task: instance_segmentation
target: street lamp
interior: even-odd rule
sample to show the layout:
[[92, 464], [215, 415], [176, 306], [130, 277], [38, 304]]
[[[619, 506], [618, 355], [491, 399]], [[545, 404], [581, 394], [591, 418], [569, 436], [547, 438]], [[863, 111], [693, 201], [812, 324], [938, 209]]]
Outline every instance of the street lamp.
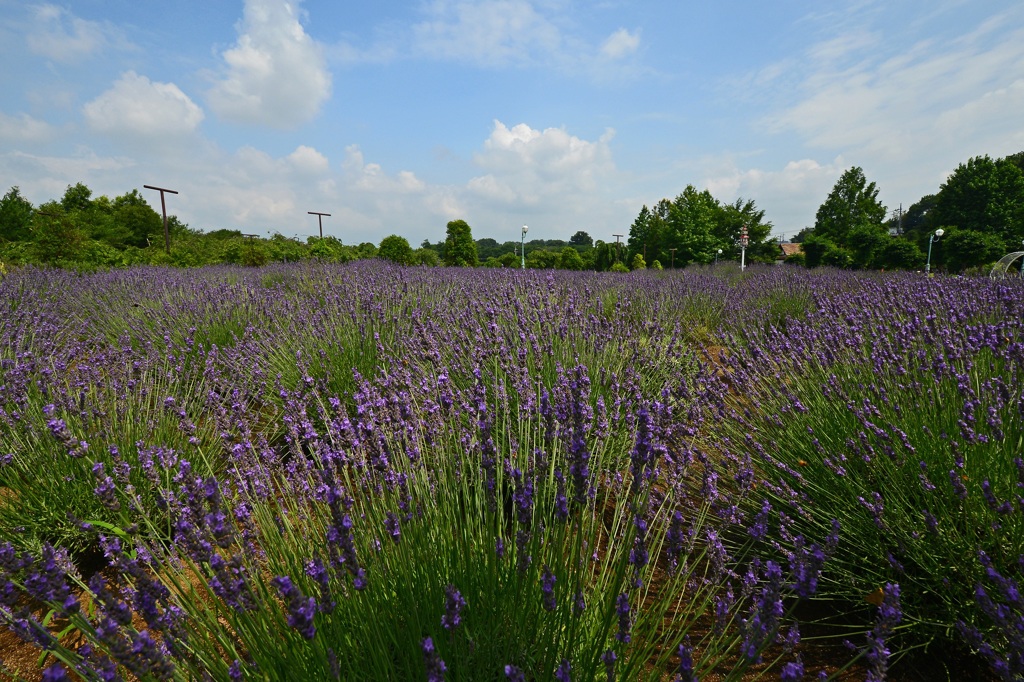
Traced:
[[521, 241], [521, 269], [525, 269], [525, 236], [528, 231], [528, 226], [524, 225], [522, 226]]
[[932, 250], [932, 246], [933, 242], [942, 237], [944, 233], [943, 229], [939, 227], [929, 238], [928, 252], [926, 264], [926, 275], [930, 274], [930, 262]]
[[719, 256], [723, 253], [723, 249], [719, 248], [716, 253], [715, 260], [715, 264], [717, 265], [718, 260]]

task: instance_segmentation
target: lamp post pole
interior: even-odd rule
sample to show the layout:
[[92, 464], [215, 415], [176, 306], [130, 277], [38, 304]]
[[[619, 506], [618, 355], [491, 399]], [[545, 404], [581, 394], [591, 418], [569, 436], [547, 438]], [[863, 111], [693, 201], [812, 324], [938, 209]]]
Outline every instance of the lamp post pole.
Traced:
[[326, 216], [329, 217], [332, 215], [329, 213], [325, 213], [309, 211], [307, 213], [311, 215], [317, 215], [318, 219], [320, 239], [324, 238], [323, 237], [322, 230], [322, 217]]
[[743, 225], [741, 229], [740, 246], [741, 244], [741, 272], [745, 270], [745, 251], [749, 243], [749, 239], [748, 235], [747, 226]]
[[521, 232], [521, 269], [525, 270], [525, 236], [529, 229], [527, 225], [523, 225]]
[[675, 248], [670, 248], [669, 250], [671, 253], [671, 269], [675, 270], [674, 269], [674, 255], [677, 249]]
[[165, 249], [167, 254], [170, 254], [170, 244], [168, 223], [165, 200], [165, 193], [178, 194], [178, 192], [173, 190], [148, 185], [144, 185], [144, 188], [155, 190], [160, 192], [163, 218], [163, 223], [165, 242]]
[[715, 260], [715, 264], [716, 266], [719, 258], [719, 257], [722, 253], [723, 252], [721, 248], [719, 248], [716, 253]]
[[930, 262], [932, 251], [932, 246], [933, 242], [937, 240], [943, 236], [944, 232], [943, 228], [939, 228], [929, 237], [929, 241], [927, 258], [926, 265], [926, 275], [930, 275]]

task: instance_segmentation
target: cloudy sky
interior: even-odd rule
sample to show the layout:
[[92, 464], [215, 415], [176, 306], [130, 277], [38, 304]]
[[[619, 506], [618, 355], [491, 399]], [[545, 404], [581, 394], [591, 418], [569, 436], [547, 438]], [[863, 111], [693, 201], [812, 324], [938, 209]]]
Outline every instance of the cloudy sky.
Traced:
[[[975, 155], [1002, 156], [1024, 150], [1024, 4], [1017, 0], [718, 0], [397, 0], [390, 2], [307, 0], [183, 1], [74, 0], [53, 4], [0, 0], [0, 193], [16, 184], [33, 203], [60, 197], [67, 185], [82, 181], [99, 194], [114, 196], [147, 184], [177, 189], [168, 208], [194, 227], [304, 236], [317, 233], [315, 211], [330, 212], [324, 230], [351, 244], [400, 233], [412, 242], [443, 239], [447, 220], [465, 218], [478, 238], [518, 239], [521, 225], [530, 225], [530, 237], [566, 239], [579, 229], [606, 240], [627, 230], [640, 209], [695, 184], [724, 201], [753, 198], [782, 236], [813, 223], [815, 211], [845, 168], [861, 166], [890, 210], [935, 192], [955, 166]], [[158, 208], [159, 194], [142, 190]]]

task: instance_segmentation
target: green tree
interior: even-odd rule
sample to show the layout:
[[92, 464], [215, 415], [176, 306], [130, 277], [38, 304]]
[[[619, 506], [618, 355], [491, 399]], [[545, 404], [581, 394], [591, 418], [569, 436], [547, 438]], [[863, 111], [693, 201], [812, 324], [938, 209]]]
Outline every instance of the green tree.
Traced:
[[80, 182], [73, 185], [68, 185], [60, 203], [65, 213], [87, 210], [91, 205], [92, 190]]
[[790, 241], [793, 243], [802, 243], [814, 233], [814, 227], [804, 227], [795, 235], [794, 235]]
[[517, 268], [521, 267], [521, 261], [519, 256], [514, 252], [509, 251], [501, 255], [498, 259], [502, 267], [509, 268]]
[[807, 267], [814, 268], [824, 264], [824, 257], [825, 253], [832, 249], [836, 248], [836, 244], [829, 239], [812, 233], [803, 240], [802, 244], [802, 248], [805, 258], [805, 263]]
[[906, 238], [912, 240], [920, 246], [922, 242], [927, 240], [927, 236], [933, 229], [933, 221], [932, 216], [938, 197], [934, 193], [923, 197], [909, 207], [902, 216], [902, 235]]
[[847, 236], [847, 242], [849, 250], [852, 254], [852, 266], [863, 269], [874, 267], [876, 256], [885, 246], [890, 238], [888, 234], [881, 225], [861, 224], [851, 229]]
[[470, 226], [463, 220], [454, 220], [447, 224], [446, 239], [444, 245], [444, 261], [447, 266], [475, 266], [479, 263], [476, 244], [473, 239]]
[[504, 251], [503, 245], [498, 243], [494, 238], [483, 238], [476, 241], [478, 261], [482, 261], [492, 257], [500, 256]]
[[841, 246], [847, 246], [850, 233], [853, 229], [866, 226], [874, 227], [882, 232], [886, 231], [883, 224], [887, 214], [886, 207], [877, 200], [878, 189], [873, 182], [868, 183], [862, 169], [858, 167], [852, 167], [841, 176], [824, 202], [817, 211], [814, 232], [819, 237], [826, 238]]
[[573, 246], [589, 248], [593, 246], [594, 242], [591, 236], [587, 232], [580, 230], [570, 237], [569, 244]]
[[1008, 244], [1019, 244], [1024, 236], [1024, 172], [1012, 161], [1004, 159], [994, 161], [986, 155], [972, 158], [965, 164], [960, 164], [941, 187], [937, 198], [933, 219], [936, 225], [954, 226], [964, 230], [995, 235]]
[[51, 202], [41, 205], [33, 218], [34, 248], [36, 257], [40, 262], [52, 264], [79, 261], [86, 243], [86, 237], [74, 220], [74, 216], [68, 214], [58, 202]]
[[634, 254], [643, 252], [646, 248], [651, 254], [658, 254], [662, 250], [663, 244], [668, 236], [668, 225], [667, 220], [671, 212], [671, 205], [668, 200], [664, 199], [655, 206], [653, 211], [645, 205], [641, 208], [640, 212], [630, 227], [627, 243], [627, 258]]
[[840, 246], [834, 245], [828, 248], [822, 256], [821, 260], [821, 264], [839, 268], [848, 268], [854, 265], [854, 255], [852, 251]]
[[739, 242], [742, 228], [746, 225], [749, 243], [746, 254], [747, 261], [773, 263], [776, 259], [779, 250], [776, 242], [769, 237], [773, 227], [772, 222], [764, 220], [765, 211], [757, 208], [754, 201], [740, 198], [729, 204], [719, 204], [712, 233], [717, 243], [716, 248], [723, 248], [722, 258], [731, 259], [739, 259]]
[[33, 215], [33, 205], [21, 195], [18, 187], [14, 185], [0, 200], [0, 240], [13, 241], [29, 241], [31, 237], [30, 227]]
[[414, 252], [415, 262], [418, 265], [431, 266], [438, 266], [441, 262], [437, 252], [432, 249], [421, 247]]
[[163, 223], [161, 215], [156, 213], [136, 188], [131, 191], [114, 199], [112, 203], [112, 217], [115, 222], [128, 236], [128, 243], [141, 248], [150, 245], [163, 245]]
[[990, 265], [1006, 253], [1007, 247], [1003, 240], [993, 233], [947, 227], [945, 236], [937, 244], [942, 253], [933, 253], [933, 262], [942, 263], [949, 272], [960, 272], [968, 268]]
[[415, 263], [415, 257], [412, 249], [406, 238], [396, 235], [391, 235], [382, 239], [377, 253], [377, 257], [402, 265], [411, 265]]
[[637, 270], [646, 269], [647, 267], [646, 263], [641, 253], [636, 253], [633, 258], [630, 265], [630, 270]]
[[565, 246], [561, 252], [560, 257], [560, 267], [565, 270], [578, 271], [584, 269], [584, 262], [577, 249], [572, 246]]
[[[691, 184], [673, 201], [669, 213], [667, 241], [678, 249], [676, 253], [676, 265], [684, 265], [692, 262], [711, 263], [719, 246], [714, 234], [720, 207], [716, 199], [706, 190], [698, 192]], [[660, 259], [664, 256], [659, 252], [656, 256]]]
[[914, 270], [921, 269], [925, 262], [925, 255], [916, 243], [903, 238], [895, 237], [888, 237], [888, 239], [876, 253], [874, 266], [888, 270]]
[[599, 271], [608, 271], [616, 261], [615, 254], [615, 245], [611, 243], [606, 243], [598, 239], [592, 252], [593, 256], [593, 269]]
[[547, 249], [536, 249], [528, 253], [525, 264], [527, 268], [538, 269], [556, 269], [560, 267], [560, 257], [559, 253], [546, 250]]

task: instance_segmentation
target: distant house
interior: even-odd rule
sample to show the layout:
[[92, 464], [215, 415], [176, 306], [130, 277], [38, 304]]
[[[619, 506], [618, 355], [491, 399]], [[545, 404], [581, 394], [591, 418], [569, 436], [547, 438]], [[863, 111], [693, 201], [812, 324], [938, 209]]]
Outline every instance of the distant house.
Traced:
[[801, 243], [779, 243], [780, 252], [777, 256], [776, 262], [783, 262], [791, 256], [797, 254], [803, 254]]

